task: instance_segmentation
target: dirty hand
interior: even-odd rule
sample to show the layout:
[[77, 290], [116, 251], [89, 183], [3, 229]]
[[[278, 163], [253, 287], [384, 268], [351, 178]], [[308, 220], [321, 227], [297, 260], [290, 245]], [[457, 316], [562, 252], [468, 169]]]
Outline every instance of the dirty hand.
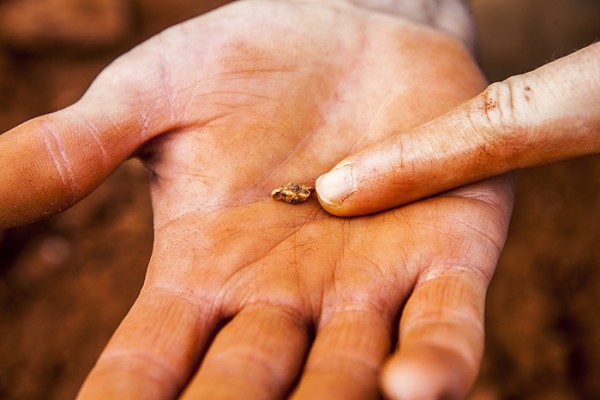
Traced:
[[122, 161], [136, 151], [152, 172], [151, 187], [156, 239], [145, 282], [136, 302], [101, 355], [80, 392], [80, 398], [127, 398], [166, 399], [175, 397], [276, 399], [290, 394], [295, 399], [360, 399], [377, 397], [379, 382], [389, 398], [415, 399], [464, 396], [475, 379], [483, 349], [483, 314], [485, 293], [505, 238], [513, 193], [509, 179], [501, 177], [372, 216], [341, 220], [325, 212], [314, 198], [296, 206], [271, 200], [269, 191], [286, 182], [310, 183], [338, 160], [399, 131], [408, 130], [443, 113], [480, 91], [485, 84], [468, 51], [459, 41], [437, 30], [340, 1], [276, 1], [243, 1], [172, 28], [123, 56], [104, 71], [78, 103], [62, 111], [30, 121], [0, 137], [0, 162], [9, 168], [0, 169], [0, 221], [7, 227], [64, 209], [93, 189]]
[[334, 215], [345, 216], [366, 214], [395, 207], [434, 194], [506, 172], [600, 152], [600, 42], [525, 74], [492, 84], [480, 94], [444, 115], [419, 127], [398, 133], [368, 147], [340, 162], [333, 170], [319, 178], [316, 186], [322, 206]]

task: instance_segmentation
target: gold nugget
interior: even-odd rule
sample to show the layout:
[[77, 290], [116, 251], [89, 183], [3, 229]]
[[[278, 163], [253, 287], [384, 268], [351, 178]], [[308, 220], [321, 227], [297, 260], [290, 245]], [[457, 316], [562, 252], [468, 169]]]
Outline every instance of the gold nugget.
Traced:
[[314, 190], [314, 188], [308, 185], [291, 183], [288, 183], [276, 189], [271, 192], [271, 197], [276, 200], [280, 201], [284, 201], [293, 204], [298, 204], [306, 201]]

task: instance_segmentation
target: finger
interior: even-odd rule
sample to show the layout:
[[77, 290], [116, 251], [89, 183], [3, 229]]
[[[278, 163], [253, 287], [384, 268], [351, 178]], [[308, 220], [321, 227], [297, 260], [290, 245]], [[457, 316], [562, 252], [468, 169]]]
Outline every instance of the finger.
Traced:
[[284, 398], [298, 375], [308, 344], [308, 333], [305, 324], [299, 315], [273, 305], [257, 305], [244, 310], [220, 331], [210, 348], [199, 371], [190, 383], [182, 397], [186, 399], [269, 399]]
[[365, 214], [393, 207], [453, 188], [512, 170], [529, 167], [589, 154], [600, 152], [600, 81], [597, 77], [600, 70], [600, 42], [527, 74], [513, 77], [503, 82], [490, 85], [483, 93], [448, 113], [412, 131], [396, 135], [346, 159], [316, 181], [316, 190], [321, 204], [330, 213], [341, 216]]
[[89, 96], [76, 104], [58, 112], [33, 119], [0, 136], [0, 184], [0, 228], [8, 227], [30, 222], [66, 209], [93, 190], [124, 160], [141, 144], [142, 140], [134, 114], [127, 111], [128, 107], [108, 106]]
[[362, 399], [377, 398], [378, 392], [378, 376], [381, 365], [390, 347], [390, 321], [381, 313], [368, 306], [336, 312], [331, 318], [318, 332], [309, 356], [298, 387], [292, 398], [297, 400], [306, 399]]
[[216, 317], [199, 304], [182, 295], [159, 289], [144, 290], [112, 338], [83, 385], [78, 397], [82, 399], [164, 399], [176, 397], [190, 377], [216, 322]]
[[485, 294], [489, 279], [472, 272], [471, 270], [454, 268], [419, 284], [407, 302], [402, 316], [399, 335], [399, 350], [386, 362], [381, 379], [384, 392], [391, 399], [409, 400], [413, 399], [464, 398], [474, 381], [478, 370], [483, 351], [484, 332], [483, 321]]

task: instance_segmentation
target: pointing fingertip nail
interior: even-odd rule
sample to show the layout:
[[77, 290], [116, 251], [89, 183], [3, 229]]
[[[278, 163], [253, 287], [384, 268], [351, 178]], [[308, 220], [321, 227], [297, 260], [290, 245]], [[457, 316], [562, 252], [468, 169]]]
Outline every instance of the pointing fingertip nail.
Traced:
[[339, 205], [355, 191], [355, 186], [352, 174], [352, 167], [350, 162], [342, 162], [335, 167], [329, 172], [318, 178], [315, 184], [318, 195], [323, 202], [334, 206]]

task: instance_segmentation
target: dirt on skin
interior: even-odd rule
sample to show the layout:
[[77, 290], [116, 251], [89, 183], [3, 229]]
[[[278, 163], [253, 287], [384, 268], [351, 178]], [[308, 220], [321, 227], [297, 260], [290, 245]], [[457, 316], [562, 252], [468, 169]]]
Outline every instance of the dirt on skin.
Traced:
[[[86, 199], [68, 211], [40, 223], [0, 232], [0, 399], [72, 399], [105, 344], [133, 302], [141, 286], [152, 245], [151, 213], [146, 170], [137, 161], [129, 161]], [[518, 173], [515, 210], [508, 241], [489, 293], [487, 308], [487, 344], [481, 374], [471, 398], [479, 400], [510, 399], [600, 399], [600, 281], [600, 157], [594, 156]], [[28, 119], [63, 107], [78, 99], [99, 72], [117, 56], [160, 30], [225, 3], [225, 1], [164, 0], [0, 0], [0, 133]], [[472, 1], [481, 34], [481, 66], [492, 81], [533, 68], [600, 38], [600, 2], [593, 0], [476, 0]]]

